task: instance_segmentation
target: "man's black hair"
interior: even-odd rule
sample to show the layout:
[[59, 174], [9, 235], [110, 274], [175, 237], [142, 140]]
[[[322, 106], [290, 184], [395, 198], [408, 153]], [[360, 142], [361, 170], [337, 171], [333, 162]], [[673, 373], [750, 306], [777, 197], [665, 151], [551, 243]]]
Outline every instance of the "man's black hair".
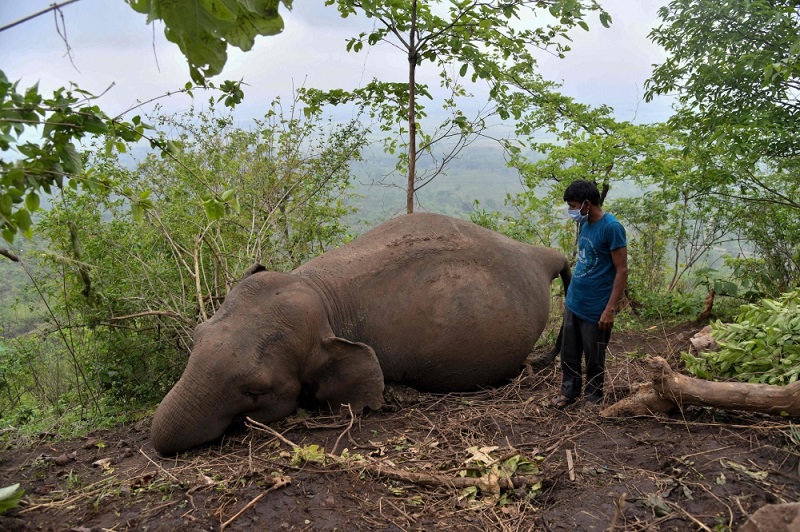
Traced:
[[595, 183], [587, 180], [576, 180], [571, 183], [564, 192], [563, 201], [568, 202], [572, 201], [581, 203], [587, 200], [592, 204], [596, 206], [600, 206], [600, 193]]

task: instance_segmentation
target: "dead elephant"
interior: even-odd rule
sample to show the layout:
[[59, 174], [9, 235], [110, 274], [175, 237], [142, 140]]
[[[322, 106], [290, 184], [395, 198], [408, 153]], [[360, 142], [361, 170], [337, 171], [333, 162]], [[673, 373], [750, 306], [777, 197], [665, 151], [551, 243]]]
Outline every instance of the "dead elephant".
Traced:
[[465, 391], [497, 383], [516, 374], [547, 322], [550, 304], [550, 282], [559, 274], [566, 285], [571, 275], [566, 257], [556, 250], [524, 244], [466, 221], [433, 214], [410, 214], [393, 219], [340, 248], [329, 251], [289, 273], [269, 272], [258, 265], [235, 287], [212, 318], [195, 329], [193, 348], [183, 375], [159, 405], [152, 424], [151, 437], [155, 449], [163, 454], [182, 451], [218, 438], [234, 420], [245, 415], [265, 424], [293, 413], [301, 395], [335, 407], [349, 403], [354, 411], [381, 406], [384, 381], [401, 383], [426, 391]]

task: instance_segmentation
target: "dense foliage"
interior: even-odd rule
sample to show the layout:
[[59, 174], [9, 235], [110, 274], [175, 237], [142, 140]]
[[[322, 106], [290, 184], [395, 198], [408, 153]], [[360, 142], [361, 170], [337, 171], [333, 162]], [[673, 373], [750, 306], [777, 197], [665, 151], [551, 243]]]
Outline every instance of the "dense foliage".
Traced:
[[[147, 133], [153, 128], [136, 115], [128, 121], [122, 119], [131, 109], [115, 117], [107, 115], [95, 102], [96, 96], [74, 85], [58, 88], [50, 95], [40, 93], [38, 84], [21, 90], [18, 81], [10, 81], [0, 67], [0, 236], [10, 243], [19, 231], [29, 239], [32, 235], [32, 215], [39, 207], [41, 194], [50, 194], [68, 184], [73, 187], [113, 186], [112, 182], [100, 182], [84, 174], [83, 162], [78, 146], [89, 139], [105, 138], [105, 151], [118, 150], [124, 152], [128, 143], [147, 138], [153, 147], [168, 152], [173, 147], [162, 139]], [[158, 19], [164, 22], [167, 39], [177, 44], [187, 59], [194, 84], [188, 82], [179, 92], [190, 92], [194, 89], [220, 89], [225, 104], [231, 107], [240, 102], [244, 96], [239, 82], [226, 81], [216, 85], [206, 79], [220, 73], [227, 60], [227, 46], [232, 45], [246, 51], [252, 48], [256, 35], [275, 35], [283, 29], [283, 22], [278, 12], [279, 0], [220, 0], [212, 2], [200, 2], [193, 0], [125, 0], [135, 11], [147, 14], [148, 23]], [[57, 14], [63, 5], [55, 4], [33, 16], [52, 11]], [[0, 253], [8, 257], [14, 254], [0, 247]], [[16, 26], [10, 23], [4, 30]], [[290, 0], [283, 4], [290, 8]]]
[[[0, 345], [1, 406], [16, 413], [5, 421], [15, 424], [37, 416], [39, 407], [62, 412], [76, 408], [88, 415], [116, 407], [161, 399], [184, 366], [194, 324], [205, 320], [217, 309], [234, 283], [255, 260], [271, 269], [286, 271], [329, 248], [342, 244], [349, 237], [341, 218], [352, 210], [347, 205], [351, 162], [357, 160], [365, 138], [356, 123], [332, 124], [315, 115], [307, 117], [277, 103], [249, 130], [234, 127], [232, 117], [211, 110], [174, 116], [153, 116], [151, 121], [170, 134], [175, 150], [170, 158], [151, 154], [133, 168], [118, 156], [99, 150], [89, 154], [86, 173], [113, 180], [127, 193], [122, 197], [106, 186], [84, 191], [65, 189], [56, 205], [42, 217], [40, 232], [50, 240], [37, 283], [50, 308], [50, 325]], [[225, 198], [226, 204], [210, 201], [215, 197]]]
[[[41, 202], [40, 195], [49, 195], [66, 186], [77, 188], [115, 187], [115, 183], [104, 176], [84, 172], [84, 161], [79, 150], [80, 143], [101, 137], [104, 141], [103, 150], [108, 153], [115, 151], [125, 153], [128, 145], [144, 138], [150, 142], [151, 147], [169, 153], [173, 146], [154, 132], [153, 128], [136, 115], [129, 121], [106, 115], [93, 101], [95, 96], [76, 87], [58, 89], [48, 98], [39, 93], [37, 84], [22, 91], [16, 82], [11, 83], [0, 69], [0, 234], [7, 242], [12, 242], [19, 231], [27, 238], [33, 237], [32, 214], [38, 210]], [[231, 108], [244, 97], [239, 83], [225, 82], [218, 87], [222, 94], [221, 99]], [[217, 88], [213, 83], [198, 87], [189, 83], [180, 92]]]
[[668, 52], [668, 59], [655, 68], [646, 95], [672, 94], [678, 97], [678, 107], [669, 124], [683, 135], [682, 146], [693, 162], [693, 188], [697, 193], [718, 198], [714, 203], [717, 217], [729, 219], [732, 229], [755, 251], [760, 263], [748, 260], [735, 266], [737, 270], [751, 272], [750, 282], [764, 286], [773, 292], [792, 289], [800, 274], [800, 240], [796, 231], [789, 230], [800, 221], [800, 149], [798, 92], [800, 85], [800, 13], [794, 0], [728, 0], [721, 2], [709, 0], [674, 0], [660, 10], [662, 25], [653, 30], [651, 38]]
[[[668, 315], [698, 308], [702, 300], [698, 290], [751, 299], [792, 289], [800, 277], [800, 234], [792, 229], [800, 222], [798, 138], [798, 12], [793, 2], [702, 1], [674, 0], [658, 12], [663, 22], [650, 36], [670, 54], [648, 82], [648, 98], [658, 94], [677, 94], [678, 110], [669, 123], [640, 125], [616, 119], [607, 106], [592, 108], [558, 93], [558, 86], [513, 68], [507, 74], [529, 112], [517, 120], [518, 145], [509, 145], [512, 161], [525, 180], [526, 191], [507, 200], [514, 214], [478, 213], [507, 234], [547, 245], [558, 245], [567, 253], [574, 249], [572, 239], [564, 238], [564, 221], [551, 208], [559, 203], [565, 186], [575, 178], [592, 178], [600, 187], [605, 209], [617, 215], [629, 232], [629, 295], [644, 306], [643, 315]], [[556, 141], [539, 141], [543, 129], [555, 137]], [[694, 304], [686, 295], [697, 294]]]
[[737, 157], [754, 161], [764, 158], [797, 158], [800, 153], [800, 139], [797, 135], [800, 110], [797, 99], [800, 77], [800, 14], [796, 0], [674, 0], [659, 11], [663, 24], [653, 30], [651, 37], [669, 53], [668, 58], [655, 69], [648, 86], [650, 98], [656, 94], [677, 94], [680, 107], [672, 122], [690, 130], [692, 143], [721, 146]]

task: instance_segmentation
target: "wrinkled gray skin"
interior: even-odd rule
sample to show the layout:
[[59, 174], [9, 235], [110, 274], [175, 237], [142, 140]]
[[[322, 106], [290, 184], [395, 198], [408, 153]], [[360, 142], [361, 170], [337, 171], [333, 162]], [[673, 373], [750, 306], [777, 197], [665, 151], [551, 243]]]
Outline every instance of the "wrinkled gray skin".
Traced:
[[269, 272], [257, 264], [235, 288], [212, 318], [195, 329], [193, 348], [183, 375], [157, 408], [150, 433], [156, 451], [166, 454], [182, 451], [218, 438], [234, 420], [245, 415], [263, 423], [279, 420], [295, 411], [301, 393], [333, 408], [349, 403], [354, 411], [381, 406], [384, 381], [398, 382], [426, 391], [464, 391], [500, 382], [516, 374], [544, 328], [549, 314], [549, 284], [559, 273], [567, 284], [570, 273], [567, 259], [557, 250], [523, 244], [465, 221], [433, 214], [409, 214], [393, 219], [340, 248], [328, 252], [289, 273]]

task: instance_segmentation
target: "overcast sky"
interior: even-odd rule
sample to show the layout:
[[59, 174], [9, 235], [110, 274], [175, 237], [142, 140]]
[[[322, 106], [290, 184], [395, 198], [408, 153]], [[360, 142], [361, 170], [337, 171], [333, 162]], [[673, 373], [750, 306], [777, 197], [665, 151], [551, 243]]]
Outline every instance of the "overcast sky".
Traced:
[[[176, 46], [166, 40], [161, 23], [146, 25], [145, 17], [133, 11], [123, 0], [83, 0], [62, 8], [72, 59], [66, 55], [66, 45], [58, 33], [52, 12], [0, 33], [0, 67], [11, 80], [21, 79], [22, 88], [37, 82], [46, 91], [72, 82], [98, 95], [114, 84], [100, 101], [100, 106], [110, 114], [124, 111], [137, 103], [182, 87], [190, 79], [186, 62]], [[229, 60], [223, 73], [216, 80], [241, 79], [250, 86], [245, 88], [245, 102], [236, 115], [242, 119], [262, 115], [275, 95], [290, 96], [293, 86], [352, 89], [375, 78], [404, 81], [407, 63], [401, 53], [386, 45], [358, 54], [345, 52], [345, 39], [371, 27], [367, 20], [341, 19], [334, 8], [324, 7], [323, 0], [296, 0], [292, 12], [282, 7], [286, 28], [280, 36], [257, 38], [254, 48], [246, 54], [229, 48]], [[614, 108], [618, 118], [642, 123], [666, 120], [670, 113], [670, 102], [663, 98], [648, 104], [643, 103], [643, 86], [654, 64], [663, 60], [664, 53], [647, 39], [648, 31], [658, 23], [657, 10], [666, 0], [615, 0], [604, 2], [614, 21], [610, 29], [603, 28], [593, 14], [588, 21], [591, 31], [574, 30], [572, 49], [564, 60], [541, 53], [536, 54], [544, 77], [564, 83], [563, 92], [587, 104], [608, 104]], [[47, 7], [53, 0], [0, 0], [0, 25], [5, 25]], [[177, 97], [161, 102], [169, 110], [185, 109], [189, 102]], [[435, 69], [425, 64], [422, 69], [423, 81], [438, 86]]]

